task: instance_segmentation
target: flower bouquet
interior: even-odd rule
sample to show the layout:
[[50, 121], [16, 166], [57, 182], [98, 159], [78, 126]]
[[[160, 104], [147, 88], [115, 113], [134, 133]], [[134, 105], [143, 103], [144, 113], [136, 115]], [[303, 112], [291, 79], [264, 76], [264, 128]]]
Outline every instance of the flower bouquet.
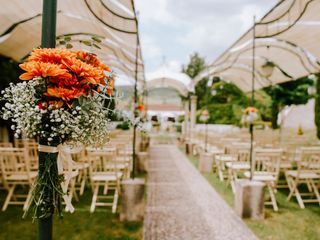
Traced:
[[203, 122], [207, 122], [209, 119], [210, 118], [209, 113], [207, 109], [203, 110], [199, 118], [199, 120]]
[[20, 80], [27, 80], [16, 84], [12, 84], [2, 92], [2, 100], [6, 101], [5, 105], [2, 110], [2, 118], [11, 119], [13, 123], [12, 128], [15, 132], [16, 137], [22, 136], [39, 139], [39, 167], [44, 174], [39, 175], [33, 189], [31, 204], [34, 208], [34, 217], [43, 218], [50, 216], [56, 209], [61, 215], [61, 202], [63, 197], [70, 211], [72, 210], [67, 198], [67, 184], [63, 185], [66, 179], [56, 161], [59, 153], [59, 158], [63, 157], [62, 152], [66, 145], [76, 146], [82, 145], [103, 145], [108, 139], [108, 114], [109, 110], [104, 103], [110, 99], [114, 85], [114, 75], [110, 68], [99, 61], [95, 55], [86, 52], [61, 49], [34, 49], [26, 61], [19, 66], [26, 71], [20, 76]]
[[259, 118], [258, 113], [258, 109], [255, 108], [251, 106], [249, 107], [248, 107], [242, 112], [244, 113], [242, 119], [243, 122], [246, 123], [253, 124], [255, 120], [256, 121]]

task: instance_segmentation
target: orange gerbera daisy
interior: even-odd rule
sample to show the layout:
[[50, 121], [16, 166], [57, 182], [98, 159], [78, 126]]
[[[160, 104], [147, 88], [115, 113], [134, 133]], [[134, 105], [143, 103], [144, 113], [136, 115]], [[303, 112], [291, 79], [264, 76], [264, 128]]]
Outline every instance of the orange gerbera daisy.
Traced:
[[82, 61], [95, 67], [99, 67], [101, 63], [100, 62], [94, 54], [82, 51], [78, 51], [76, 52], [77, 58], [78, 59]]
[[137, 107], [137, 110], [140, 112], [142, 112], [144, 109], [145, 108], [143, 104], [139, 104]]
[[109, 88], [107, 89], [107, 93], [108, 95], [112, 95], [114, 89], [114, 85], [115, 81], [113, 77], [109, 82], [108, 84]]
[[77, 87], [86, 83], [87, 82], [79, 82], [76, 76], [74, 75], [73, 74], [70, 78], [60, 77], [51, 77], [49, 82], [60, 87]]
[[34, 49], [29, 58], [28, 57], [28, 61], [44, 62], [55, 63], [61, 63], [61, 60], [70, 57], [75, 57], [76, 55], [74, 52], [66, 50], [66, 49], [46, 48], [42, 48], [44, 49], [38, 48], [40, 49]]
[[108, 72], [112, 72], [112, 70], [110, 69], [111, 68], [101, 63], [100, 66], [103, 70]]
[[65, 101], [68, 102], [73, 99], [79, 98], [81, 96], [85, 96], [86, 94], [84, 90], [85, 89], [76, 88], [68, 89], [70, 88], [56, 87], [48, 87], [47, 90], [47, 92], [43, 94], [49, 97], [53, 97], [60, 98]]
[[23, 74], [18, 77], [22, 80], [29, 80], [35, 77], [44, 77], [42, 78], [49, 77], [56, 77], [71, 78], [71, 76], [66, 69], [62, 69], [61, 65], [54, 64], [50, 63], [38, 62], [33, 61], [31, 62], [26, 62], [19, 65], [19, 67], [26, 71], [27, 72]]
[[85, 79], [90, 83], [94, 85], [96, 85], [101, 82], [106, 77], [102, 69], [98, 68], [95, 67], [89, 64], [87, 64], [75, 58], [67, 58], [69, 59], [62, 60], [63, 64], [72, 72], [78, 76], [76, 77], [81, 77]]
[[77, 53], [76, 51], [77, 57], [77, 59], [81, 59], [80, 60], [95, 67], [98, 67], [105, 71], [111, 72], [111, 69], [107, 66], [100, 62], [99, 60], [94, 54], [82, 51], [78, 51]]
[[251, 106], [249, 107], [247, 107], [244, 111], [244, 113], [254, 112], [258, 112], [258, 109], [255, 108]]

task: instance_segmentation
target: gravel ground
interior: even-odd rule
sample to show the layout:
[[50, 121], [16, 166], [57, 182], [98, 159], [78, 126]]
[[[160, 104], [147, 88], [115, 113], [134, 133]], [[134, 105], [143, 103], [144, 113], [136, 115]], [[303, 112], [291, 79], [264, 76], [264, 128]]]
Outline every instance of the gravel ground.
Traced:
[[150, 148], [150, 156], [148, 176], [148, 192], [147, 205], [144, 226], [144, 240], [239, 240], [249, 240], [257, 238], [248, 228], [244, 223], [209, 184], [175, 145], [155, 145]]

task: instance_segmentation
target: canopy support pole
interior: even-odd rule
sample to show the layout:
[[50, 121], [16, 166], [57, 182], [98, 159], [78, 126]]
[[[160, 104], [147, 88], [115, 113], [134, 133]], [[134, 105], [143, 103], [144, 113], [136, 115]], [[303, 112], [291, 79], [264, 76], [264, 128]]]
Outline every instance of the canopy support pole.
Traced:
[[[251, 93], [251, 107], [254, 107], [255, 99], [255, 37], [256, 39], [255, 32], [256, 22], [256, 18], [254, 15], [253, 20], [253, 26], [252, 53], [252, 83], [251, 88], [252, 86]], [[253, 122], [250, 122], [250, 128], [249, 126], [250, 136], [250, 179], [252, 182], [254, 169], [253, 162], [253, 136]]]
[[[43, 6], [42, 23], [42, 27], [41, 48], [54, 48], [56, 40], [56, 26], [57, 4], [57, 0], [43, 0]], [[45, 218], [40, 218], [38, 221], [38, 240], [52, 240], [53, 221], [53, 217], [51, 213], [51, 215]], [[43, 175], [44, 168], [40, 167], [44, 158], [40, 158], [40, 153], [39, 156], [39, 170], [38, 177]]]

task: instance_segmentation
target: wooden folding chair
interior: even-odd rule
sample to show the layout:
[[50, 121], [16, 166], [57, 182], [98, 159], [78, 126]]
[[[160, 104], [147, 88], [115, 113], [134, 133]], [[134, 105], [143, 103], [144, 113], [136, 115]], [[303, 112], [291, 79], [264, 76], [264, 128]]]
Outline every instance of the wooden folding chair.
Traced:
[[[10, 142], [0, 142], [0, 147], [13, 147], [13, 144]], [[0, 172], [0, 189], [4, 189], [3, 184], [3, 180], [1, 170]]]
[[[301, 148], [301, 159], [297, 163], [297, 170], [290, 170], [285, 172], [286, 178], [289, 186], [290, 192], [287, 199], [289, 201], [294, 194], [296, 198], [301, 209], [305, 207], [304, 203], [318, 203], [320, 206], [320, 196], [318, 187], [316, 183], [320, 183], [320, 148], [312, 147]], [[299, 189], [299, 185], [306, 184], [307, 188], [307, 192], [302, 192], [302, 189]]]
[[[94, 212], [97, 205], [98, 206], [112, 206], [112, 212], [115, 213], [116, 211], [117, 205], [120, 189], [120, 183], [123, 173], [119, 169], [115, 157], [115, 153], [110, 151], [109, 149], [105, 149], [87, 149], [88, 157], [90, 164], [90, 177], [93, 191], [92, 204], [91, 202], [90, 212]], [[113, 195], [108, 195], [109, 190], [114, 190]], [[102, 196], [99, 191], [100, 187], [103, 187], [103, 191]], [[112, 202], [105, 201], [109, 199], [113, 199]]]
[[[75, 181], [75, 191], [78, 190], [79, 191], [79, 195], [82, 196], [84, 192], [86, 184], [88, 183], [89, 179], [89, 168], [90, 164], [85, 150], [84, 148], [81, 152], [72, 154], [73, 164], [73, 168], [79, 172]], [[76, 199], [77, 197], [76, 191], [75, 194]]]
[[217, 169], [217, 171], [220, 181], [223, 182], [225, 178], [228, 178], [228, 173], [224, 173], [226, 172], [226, 164], [230, 163], [231, 162], [236, 162], [237, 160], [237, 156], [233, 154], [220, 154], [215, 157], [215, 161]]
[[[272, 204], [274, 211], [278, 211], [278, 207], [275, 195], [277, 190], [276, 189], [277, 184], [279, 176], [281, 159], [283, 155], [283, 149], [273, 149], [255, 149], [253, 159], [253, 168], [254, 166], [252, 180], [255, 181], [260, 181], [265, 183], [267, 187], [271, 200], [270, 202], [266, 200], [265, 204]], [[249, 179], [251, 175], [251, 172], [247, 171], [244, 175]]]
[[[2, 175], [3, 181], [4, 186], [8, 191], [2, 210], [3, 211], [7, 210], [8, 205], [24, 205], [23, 208], [25, 210], [31, 197], [31, 187], [37, 175], [37, 172], [31, 172], [28, 154], [26, 149], [22, 148], [0, 148], [0, 167]], [[29, 193], [25, 194], [18, 194], [14, 192], [19, 185], [27, 188]]]
[[226, 167], [228, 168], [228, 182], [231, 186], [233, 193], [235, 193], [235, 188], [236, 182], [238, 179], [238, 177], [239, 173], [243, 173], [246, 171], [250, 170], [250, 161], [249, 163], [250, 155], [250, 149], [249, 149], [246, 147], [238, 149], [233, 153], [236, 154], [237, 161], [231, 162], [226, 163]]
[[30, 168], [33, 172], [34, 171], [38, 169], [38, 148], [39, 144], [33, 139], [15, 139], [15, 147], [22, 148], [26, 148], [29, 158]]

